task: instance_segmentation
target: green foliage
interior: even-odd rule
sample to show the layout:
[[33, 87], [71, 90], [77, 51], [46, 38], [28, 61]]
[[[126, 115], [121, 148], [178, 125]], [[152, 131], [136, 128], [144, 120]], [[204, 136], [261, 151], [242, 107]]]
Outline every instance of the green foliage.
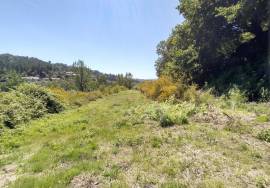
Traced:
[[53, 97], [51, 93], [44, 88], [40, 86], [33, 84], [23, 84], [15, 88], [17, 89], [10, 92], [3, 93], [0, 99], [0, 121], [5, 125], [10, 128], [14, 128], [18, 124], [26, 122], [32, 119], [35, 119], [41, 117], [47, 113], [58, 113], [63, 110], [62, 104], [54, 97]]
[[117, 75], [117, 77], [116, 84], [127, 88], [130, 89], [132, 88], [134, 84], [133, 81], [133, 75], [130, 73], [126, 73], [125, 76], [122, 74]]
[[85, 91], [89, 91], [89, 88], [91, 80], [91, 76], [90, 69], [88, 69], [85, 65], [83, 61], [79, 60], [79, 61], [73, 63], [73, 71], [76, 73], [75, 84], [78, 89], [78, 90], [83, 92]]
[[257, 137], [261, 140], [268, 142], [270, 142], [270, 129], [266, 129], [268, 130], [264, 130], [259, 133]]
[[216, 94], [222, 95], [227, 93], [232, 85], [238, 85], [241, 91], [245, 91], [249, 100], [258, 100], [262, 98], [265, 100], [263, 96], [268, 95], [268, 92], [261, 95], [261, 88], [269, 90], [270, 86], [268, 57], [269, 20], [268, 1], [264, 0], [258, 1], [241, 0], [241, 1], [181, 0], [177, 10], [184, 16], [185, 21], [175, 27], [170, 36], [166, 41], [161, 41], [157, 47], [157, 52], [159, 57], [156, 63], [157, 73], [159, 77], [168, 76], [175, 81], [182, 80], [183, 83], [191, 85], [195, 83], [201, 88], [207, 83], [209, 87], [214, 88]]
[[13, 92], [3, 94], [0, 100], [0, 121], [6, 126], [10, 128], [13, 128], [18, 124], [29, 121], [29, 120], [41, 117], [45, 114], [47, 110], [41, 100], [32, 97], [16, 91], [11, 91]]
[[16, 73], [16, 72], [12, 70], [12, 71], [6, 73], [2, 75], [0, 75], [0, 92], [3, 91], [7, 92], [8, 91], [12, 89], [16, 89], [14, 88], [24, 82], [20, 75]]
[[169, 127], [174, 125], [174, 123], [171, 117], [167, 114], [163, 114], [160, 118], [160, 122], [159, 122], [161, 127]]
[[155, 103], [148, 105], [143, 105], [133, 109], [127, 113], [130, 119], [134, 118], [133, 121], [138, 121], [148, 119], [153, 120], [159, 122], [162, 127], [168, 127], [176, 124], [179, 125], [187, 124], [188, 122], [188, 117], [189, 117], [196, 113], [196, 111], [200, 109], [195, 104], [184, 102], [176, 104], [171, 104], [168, 102], [164, 102], [166, 103]]
[[260, 102], [269, 102], [270, 100], [270, 90], [266, 88], [262, 87], [260, 91]]
[[[154, 148], [160, 148], [163, 142], [163, 140], [161, 138], [157, 137], [153, 137], [151, 140], [151, 146]], [[165, 127], [167, 127], [166, 125]]]
[[268, 115], [261, 115], [257, 117], [256, 120], [261, 123], [267, 122], [270, 121], [270, 119]]
[[247, 103], [247, 99], [245, 93], [241, 91], [241, 90], [236, 87], [235, 87], [231, 89], [230, 89], [228, 93], [228, 98], [227, 100], [231, 108], [234, 109], [238, 107], [241, 107], [246, 101]]
[[63, 110], [63, 106], [62, 105], [49, 91], [43, 87], [39, 86], [35, 84], [21, 84], [17, 89], [17, 91], [32, 98], [38, 99], [39, 100], [44, 104], [46, 108], [48, 113], [58, 113], [62, 111]]
[[[115, 95], [111, 95], [76, 109], [71, 109], [63, 113], [45, 117], [13, 130], [5, 130], [0, 137], [0, 167], [4, 169], [9, 164], [17, 166], [16, 171], [10, 173], [18, 178], [6, 186], [9, 187], [20, 187], [24, 188], [39, 187], [74, 187], [80, 185], [84, 186], [115, 187], [149, 186], [169, 188], [182, 187], [244, 187], [248, 184], [252, 187], [269, 187], [269, 172], [270, 166], [267, 162], [269, 155], [269, 145], [254, 137], [253, 133], [261, 130], [262, 126], [255, 124], [251, 126], [252, 134], [246, 132], [242, 135], [236, 131], [224, 131], [222, 126], [217, 128], [220, 124], [213, 124], [194, 122], [192, 118], [187, 126], [177, 126], [167, 129], [157, 126], [160, 117], [166, 112], [173, 120], [172, 112], [179, 114], [183, 113], [189, 115], [195, 112], [191, 109], [200, 110], [198, 105], [185, 102], [178, 104], [168, 102], [164, 103], [158, 103], [147, 99], [137, 91], [125, 91]], [[266, 103], [262, 104], [251, 103], [253, 109], [268, 114], [270, 108]], [[147, 112], [151, 110], [151, 114], [157, 114], [157, 123], [150, 120], [150, 116]], [[133, 118], [138, 121], [142, 116], [145, 121], [138, 124], [133, 124]], [[223, 180], [225, 174], [230, 181]], [[9, 177], [1, 175], [4, 181]], [[235, 116], [239, 111], [232, 112]], [[239, 182], [239, 176], [244, 177]], [[187, 172], [188, 176], [182, 177]], [[248, 116], [245, 112], [244, 117]]]

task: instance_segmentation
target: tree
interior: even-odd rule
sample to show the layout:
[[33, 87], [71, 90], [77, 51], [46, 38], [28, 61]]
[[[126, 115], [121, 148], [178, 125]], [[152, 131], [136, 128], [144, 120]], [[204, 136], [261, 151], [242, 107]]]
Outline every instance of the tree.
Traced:
[[79, 90], [83, 92], [88, 90], [89, 88], [89, 84], [91, 80], [91, 74], [90, 69], [88, 69], [85, 65], [83, 61], [79, 60], [78, 61], [73, 63], [73, 70], [76, 75], [75, 82], [75, 84]]
[[19, 85], [24, 82], [24, 81], [19, 74], [18, 75], [15, 71], [11, 71], [9, 72], [4, 75], [0, 76], [0, 91], [9, 91], [11, 89], [15, 89], [15, 87]]
[[133, 83], [133, 75], [130, 73], [126, 73], [124, 80], [125, 80], [124, 86], [128, 88], [128, 89], [132, 89]]
[[169, 76], [175, 80], [181, 80], [188, 84], [196, 83], [202, 88], [207, 82], [209, 87], [213, 87], [217, 93], [222, 94], [228, 92], [233, 85], [237, 85], [242, 90], [246, 90], [250, 100], [257, 100], [260, 96], [261, 88], [265, 88], [270, 89], [270, 79], [268, 59], [268, 55], [270, 51], [268, 46], [270, 21], [269, 16], [269, 2], [266, 0], [181, 0], [177, 10], [186, 18], [184, 22], [176, 26], [167, 40], [160, 43], [157, 48], [157, 52], [159, 57], [156, 63], [157, 74], [159, 77], [163, 75]]
[[116, 81], [118, 85], [123, 86], [124, 86], [129, 89], [131, 89], [133, 85], [133, 75], [130, 73], [126, 73], [125, 76], [122, 74], [118, 74], [117, 77], [117, 81]]

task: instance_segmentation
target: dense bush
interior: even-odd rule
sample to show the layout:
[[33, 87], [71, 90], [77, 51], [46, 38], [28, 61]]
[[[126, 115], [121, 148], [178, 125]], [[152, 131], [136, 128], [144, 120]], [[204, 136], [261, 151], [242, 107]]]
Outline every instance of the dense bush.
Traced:
[[160, 119], [160, 126], [163, 127], [169, 127], [174, 125], [174, 122], [170, 116], [166, 114], [163, 114]]
[[11, 71], [9, 72], [4, 72], [4, 74], [1, 74], [0, 72], [0, 80], [4, 81], [2, 82], [0, 82], [0, 91], [2, 91], [6, 92], [12, 89], [15, 89], [16, 87], [17, 86], [24, 82], [24, 81], [19, 74], [18, 75], [15, 71]]
[[241, 90], [246, 92], [248, 99], [256, 101], [260, 100], [264, 101], [270, 99], [269, 58], [269, 0], [181, 0], [177, 8], [185, 20], [176, 26], [167, 40], [161, 41], [157, 47], [158, 58], [155, 65], [158, 77], [166, 75], [170, 77], [174, 80], [182, 79], [187, 84], [196, 84], [202, 89], [206, 82], [209, 87], [213, 88], [218, 95], [227, 94], [232, 85], [238, 85]]
[[187, 101], [193, 103], [197, 105], [201, 103], [207, 104], [211, 104], [214, 102], [215, 98], [213, 94], [211, 89], [205, 91], [201, 90], [198, 90], [196, 85], [191, 85], [189, 86], [183, 83], [181, 80], [176, 82], [172, 82], [171, 80], [166, 77], [162, 77], [158, 79], [153, 81], [147, 81], [143, 82], [140, 84], [138, 84], [137, 89], [139, 90], [148, 97], [155, 100], [162, 101], [172, 100], [178, 102]]
[[16, 91], [11, 91], [13, 92], [1, 94], [3, 95], [2, 96], [0, 100], [0, 119], [2, 123], [6, 126], [10, 128], [14, 128], [17, 124], [29, 121], [29, 120], [41, 117], [45, 114], [47, 110], [42, 101], [37, 99], [18, 92]]
[[23, 84], [18, 87], [14, 90], [1, 94], [0, 103], [0, 124], [4, 124], [6, 126], [10, 128], [14, 128], [18, 124], [26, 122], [32, 119], [35, 119], [41, 117], [47, 113], [57, 113], [64, 109], [63, 108], [62, 104], [51, 94], [44, 88], [33, 84]]
[[170, 97], [171, 96], [175, 95], [177, 90], [177, 86], [169, 79], [166, 77], [162, 77], [158, 79], [153, 81], [146, 81], [140, 84], [139, 84], [137, 88], [148, 97], [149, 97], [155, 100], [164, 101]]
[[63, 106], [62, 105], [52, 94], [46, 88], [39, 86], [35, 84], [21, 84], [17, 89], [17, 91], [28, 96], [39, 100], [44, 104], [46, 108], [48, 113], [58, 113], [63, 110]]

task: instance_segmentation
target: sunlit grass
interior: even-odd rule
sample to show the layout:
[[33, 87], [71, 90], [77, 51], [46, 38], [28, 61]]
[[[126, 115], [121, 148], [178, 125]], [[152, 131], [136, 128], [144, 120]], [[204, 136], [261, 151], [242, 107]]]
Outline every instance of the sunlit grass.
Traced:
[[207, 123], [200, 123], [191, 121], [187, 124], [163, 128], [155, 121], [139, 120], [135, 121], [129, 109], [153, 103], [135, 91], [126, 91], [119, 94], [109, 96], [90, 103], [77, 109], [68, 110], [60, 114], [48, 116], [42, 119], [33, 121], [14, 130], [7, 131], [0, 137], [1, 149], [1, 166], [8, 164], [17, 164], [17, 180], [8, 186], [12, 187], [71, 187], [79, 181], [90, 184], [95, 183], [101, 187], [131, 187], [135, 185], [141, 186], [176, 187], [188, 187], [192, 186], [201, 187], [241, 187], [248, 183], [255, 185], [268, 185], [270, 170], [269, 157], [270, 149], [269, 144], [256, 138], [256, 134], [248, 130], [253, 130], [253, 124], [246, 124], [243, 130], [234, 125], [229, 128], [216, 129], [214, 125]]

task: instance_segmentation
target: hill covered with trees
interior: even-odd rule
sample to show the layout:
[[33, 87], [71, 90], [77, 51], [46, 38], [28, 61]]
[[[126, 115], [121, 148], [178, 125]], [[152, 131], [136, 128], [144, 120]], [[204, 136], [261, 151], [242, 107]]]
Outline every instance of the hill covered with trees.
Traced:
[[[61, 63], [53, 63], [49, 61], [44, 61], [37, 58], [25, 56], [16, 56], [9, 54], [1, 54], [0, 57], [0, 74], [3, 74], [10, 71], [15, 71], [19, 74], [23, 76], [36, 76], [41, 78], [50, 77], [58, 77], [60, 78], [66, 76], [66, 72], [72, 72], [74, 68], [73, 65], [68, 65]], [[104, 74], [98, 71], [89, 69], [92, 74], [94, 77], [105, 76], [107, 80], [114, 81], [115, 81], [117, 77], [116, 75], [108, 74]]]
[[108, 74], [102, 73], [96, 70], [93, 70], [86, 66], [84, 62], [80, 60], [76, 61], [72, 65], [68, 65], [61, 63], [53, 63], [41, 60], [37, 58], [24, 56], [16, 56], [8, 54], [0, 54], [0, 90], [6, 90], [10, 87], [17, 85], [23, 81], [23, 79], [33, 82], [38, 82], [44, 85], [49, 86], [55, 86], [63, 88], [67, 90], [93, 91], [102, 87], [110, 85], [115, 85], [117, 84], [129, 88], [133, 87], [137, 83], [142, 80], [134, 79], [132, 74], [130, 73], [114, 75], [115, 74]]
[[177, 10], [184, 16], [185, 20], [174, 28], [169, 38], [165, 41], [161, 41], [157, 48], [159, 58], [156, 62], [156, 68], [158, 76], [167, 76], [171, 78], [175, 81], [180, 81], [189, 84], [196, 84], [201, 88], [205, 87], [214, 89], [215, 93], [220, 95], [228, 92], [233, 86], [237, 86], [241, 91], [245, 92], [250, 100], [256, 100], [269, 97], [270, 82], [269, 51], [269, 30], [270, 24], [269, 1], [265, 0], [226, 0], [222, 1], [202, 0], [181, 0]]

